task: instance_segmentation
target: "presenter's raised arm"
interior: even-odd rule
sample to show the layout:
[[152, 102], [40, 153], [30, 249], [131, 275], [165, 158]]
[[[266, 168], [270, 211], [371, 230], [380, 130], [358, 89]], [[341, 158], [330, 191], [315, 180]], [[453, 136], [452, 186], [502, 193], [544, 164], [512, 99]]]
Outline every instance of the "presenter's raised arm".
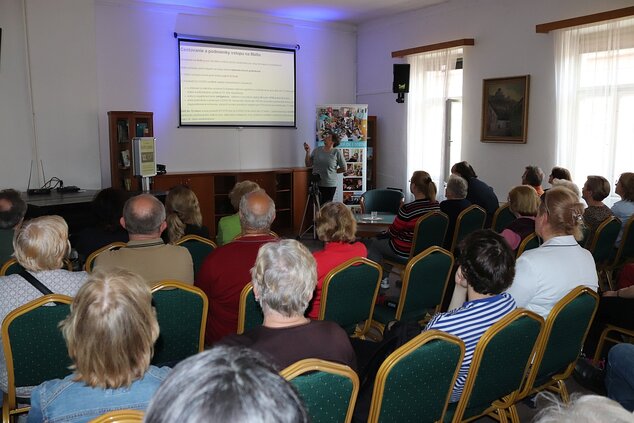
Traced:
[[310, 152], [310, 146], [306, 143], [303, 144], [306, 153], [305, 158], [305, 164], [307, 167], [311, 167], [313, 165], [313, 161]]

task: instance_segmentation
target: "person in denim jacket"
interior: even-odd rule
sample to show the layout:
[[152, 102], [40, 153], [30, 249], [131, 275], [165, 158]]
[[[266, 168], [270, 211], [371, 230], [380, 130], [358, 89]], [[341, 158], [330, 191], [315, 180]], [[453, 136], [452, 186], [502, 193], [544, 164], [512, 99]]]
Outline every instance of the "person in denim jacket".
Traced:
[[151, 292], [145, 281], [137, 274], [121, 269], [113, 269], [108, 272], [96, 271], [79, 291], [73, 301], [70, 314], [60, 325], [73, 365], [73, 373], [65, 378], [48, 381], [35, 388], [31, 397], [31, 407], [27, 422], [87, 422], [109, 411], [121, 409], [132, 409], [145, 410], [154, 393], [171, 370], [167, 367], [159, 368], [150, 365], [154, 344], [160, 331], [151, 302]]

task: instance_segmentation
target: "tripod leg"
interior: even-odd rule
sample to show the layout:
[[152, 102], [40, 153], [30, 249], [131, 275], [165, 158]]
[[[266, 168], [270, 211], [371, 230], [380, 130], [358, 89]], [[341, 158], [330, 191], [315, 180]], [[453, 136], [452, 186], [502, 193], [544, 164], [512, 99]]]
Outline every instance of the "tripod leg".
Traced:
[[[305, 222], [306, 216], [308, 209], [309, 204], [311, 200], [311, 195], [309, 194], [307, 198], [301, 222], [298, 233], [297, 237], [298, 241], [301, 237], [305, 232], [305, 230], [303, 233], [303, 227]], [[309, 226], [309, 228], [307, 230], [311, 228]]]

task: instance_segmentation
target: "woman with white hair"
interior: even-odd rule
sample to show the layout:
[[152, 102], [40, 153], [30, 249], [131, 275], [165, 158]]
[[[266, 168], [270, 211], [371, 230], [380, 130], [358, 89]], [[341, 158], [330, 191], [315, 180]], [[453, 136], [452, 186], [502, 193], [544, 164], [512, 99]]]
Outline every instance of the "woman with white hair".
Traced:
[[297, 241], [288, 239], [265, 244], [260, 247], [255, 264], [251, 271], [254, 294], [261, 306], [264, 316], [264, 324], [241, 335], [231, 335], [223, 339], [222, 344], [245, 346], [262, 353], [270, 358], [279, 371], [300, 360], [308, 358], [316, 358], [340, 363], [356, 369], [356, 358], [348, 337], [344, 330], [335, 323], [328, 321], [311, 320], [304, 315], [317, 283], [316, 262], [307, 248]]
[[[61, 269], [70, 250], [70, 244], [68, 238], [68, 226], [62, 217], [53, 215], [40, 217], [24, 222], [15, 233], [13, 241], [14, 255], [18, 262], [25, 270], [21, 273], [0, 277], [0, 322], [4, 319], [11, 311], [46, 294], [53, 293], [74, 296], [85, 281], [87, 276], [86, 272], [72, 272], [65, 269]], [[8, 385], [4, 353], [0, 357], [0, 387], [4, 392], [8, 392]], [[18, 398], [29, 397], [32, 387], [17, 387], [17, 394]]]
[[123, 409], [145, 410], [153, 395], [170, 371], [168, 367], [158, 368], [150, 365], [154, 344], [159, 334], [159, 328], [152, 302], [152, 295], [149, 287], [140, 275], [122, 269], [112, 269], [108, 271], [97, 271], [92, 274], [85, 285], [80, 289], [71, 306], [71, 313], [60, 325], [72, 363], [73, 373], [63, 379], [57, 379], [44, 382], [33, 391], [27, 423], [60, 421], [74, 423], [87, 422], [109, 411]]

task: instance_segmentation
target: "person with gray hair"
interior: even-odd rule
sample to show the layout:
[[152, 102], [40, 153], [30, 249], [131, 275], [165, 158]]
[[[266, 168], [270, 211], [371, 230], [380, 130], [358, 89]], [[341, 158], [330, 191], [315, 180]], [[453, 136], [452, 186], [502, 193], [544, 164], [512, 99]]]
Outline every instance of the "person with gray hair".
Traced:
[[281, 370], [298, 361], [308, 358], [315, 358], [340, 363], [356, 369], [356, 358], [349, 339], [345, 331], [334, 322], [319, 320], [311, 320], [304, 315], [317, 283], [317, 275], [316, 262], [307, 248], [297, 241], [288, 239], [263, 245], [259, 250], [255, 264], [251, 271], [254, 294], [262, 309], [264, 316], [263, 324], [241, 335], [230, 335], [222, 340], [222, 344], [244, 346], [260, 352], [271, 359], [277, 369]]
[[249, 271], [255, 261], [259, 248], [266, 243], [276, 240], [277, 236], [269, 231], [275, 217], [275, 205], [273, 201], [264, 190], [258, 189], [242, 196], [239, 207], [239, 216], [243, 232], [231, 242], [215, 249], [205, 258], [196, 277], [195, 285], [202, 289], [207, 295], [209, 302], [209, 309], [206, 328], [206, 344], [211, 345], [227, 335], [236, 332], [237, 326], [240, 293], [250, 279]]
[[0, 266], [5, 262], [10, 259], [14, 251], [13, 246], [13, 241], [14, 231], [22, 222], [27, 210], [27, 205], [18, 191], [11, 189], [5, 189], [0, 191]]
[[443, 247], [449, 249], [452, 243], [456, 222], [459, 215], [462, 211], [471, 205], [470, 201], [466, 199], [468, 188], [467, 180], [458, 175], [452, 174], [447, 181], [445, 192], [446, 199], [440, 203], [440, 210], [448, 216], [449, 220]]
[[568, 404], [561, 403], [552, 393], [546, 393], [538, 395], [538, 400], [545, 397], [550, 401], [552, 405], [542, 408], [533, 421], [535, 423], [601, 423], [605, 422], [618, 423], [634, 423], [634, 416], [617, 402], [604, 396], [594, 395], [583, 395], [573, 394]]
[[161, 202], [153, 196], [148, 194], [141, 194], [128, 199], [125, 204], [120, 222], [121, 226], [127, 230], [129, 237], [129, 241], [125, 247], [118, 250], [102, 252], [95, 260], [95, 269], [102, 269], [119, 267], [141, 275], [147, 282], [151, 286], [162, 280], [175, 280], [190, 284], [194, 281], [192, 257], [187, 249], [178, 245], [165, 244], [160, 235], [167, 228], [165, 208]]
[[170, 423], [174, 422], [187, 423], [209, 422], [274, 423], [308, 423], [309, 418], [302, 401], [292, 384], [279, 375], [275, 368], [260, 353], [244, 348], [219, 346], [190, 357], [177, 365], [155, 394], [145, 414], [144, 423]]

